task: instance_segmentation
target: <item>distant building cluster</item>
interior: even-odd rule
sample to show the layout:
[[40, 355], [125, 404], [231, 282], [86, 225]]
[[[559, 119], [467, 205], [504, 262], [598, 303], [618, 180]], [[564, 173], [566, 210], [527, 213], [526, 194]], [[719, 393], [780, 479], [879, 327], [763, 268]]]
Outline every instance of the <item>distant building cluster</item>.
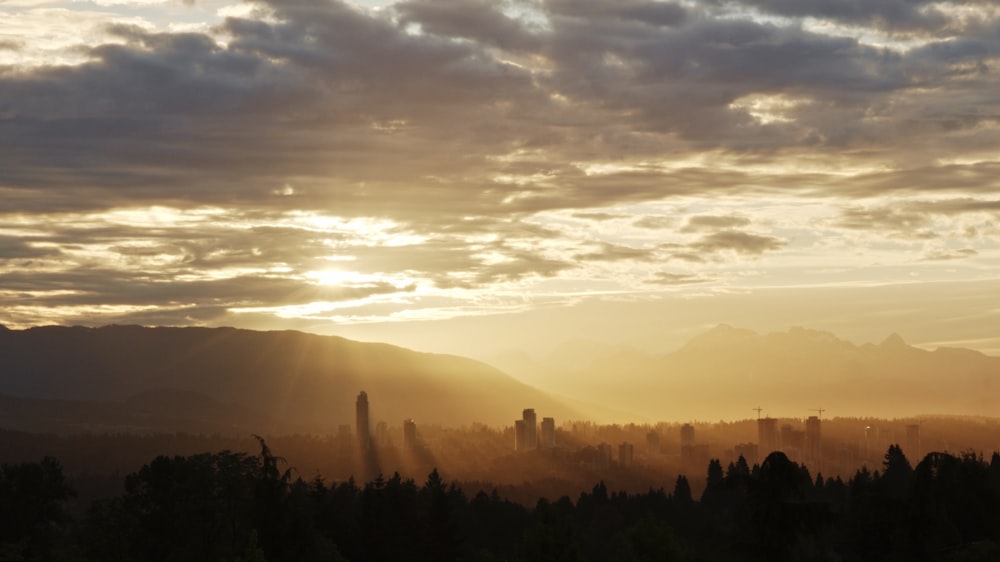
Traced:
[[[735, 450], [751, 463], [761, 462], [771, 452], [778, 451], [783, 452], [791, 461], [808, 464], [818, 470], [822, 470], [823, 450], [822, 445], [821, 418], [815, 414], [806, 418], [804, 430], [795, 428], [791, 423], [785, 423], [778, 430], [778, 420], [770, 417], [757, 418], [758, 444], [738, 444]], [[817, 409], [821, 414], [824, 409]]]
[[695, 436], [695, 429], [693, 425], [689, 423], [684, 423], [680, 429], [680, 454], [681, 466], [686, 470], [695, 470], [699, 467], [707, 465], [710, 459], [710, 450], [708, 444], [700, 443], [696, 443]]
[[[367, 391], [361, 391], [356, 398], [355, 409], [355, 431], [357, 449], [363, 453], [371, 450], [375, 447], [387, 447], [391, 445], [388, 424], [384, 421], [379, 421], [375, 426], [374, 437], [371, 432], [370, 409]], [[417, 448], [418, 444], [416, 422], [411, 418], [403, 419], [402, 444], [404, 450], [412, 450]], [[338, 448], [342, 454], [347, 455], [351, 454], [351, 426], [347, 424], [341, 424], [338, 431]]]
[[362, 451], [367, 451], [371, 449], [370, 423], [369, 418], [369, 405], [366, 391], [361, 391], [358, 396], [356, 402], [356, 429], [359, 448]]
[[514, 447], [516, 452], [521, 452], [539, 449], [547, 450], [555, 448], [555, 422], [553, 417], [544, 417], [541, 422], [540, 431], [536, 413], [532, 407], [522, 410], [522, 418], [514, 421]]
[[[864, 440], [849, 445], [834, 436], [824, 451], [822, 409], [815, 409], [819, 413], [800, 420], [762, 416], [758, 407], [756, 442], [735, 443], [730, 449], [712, 451], [710, 447], [719, 447], [718, 438], [709, 433], [708, 442], [700, 439], [694, 423], [681, 423], [677, 433], [663, 433], [664, 424], [652, 429], [632, 424], [624, 427], [616, 426], [596, 432], [591, 422], [575, 422], [557, 434], [554, 417], [540, 417], [534, 408], [525, 408], [514, 422], [512, 436], [510, 425], [497, 434], [504, 440], [512, 438], [514, 451], [519, 454], [549, 450], [545, 462], [570, 463], [599, 471], [634, 466], [641, 470], [657, 467], [669, 467], [687, 474], [698, 474], [715, 457], [725, 462], [734, 462], [741, 457], [751, 466], [761, 464], [770, 453], [780, 451], [791, 461], [808, 466], [817, 473], [842, 472], [844, 468], [874, 461], [892, 444], [901, 443], [907, 458], [919, 459], [922, 455], [920, 424], [905, 425], [905, 438], [897, 441], [900, 428], [895, 425], [896, 431], [876, 426], [864, 427]], [[339, 455], [372, 474], [391, 462], [414, 463], [431, 463], [435, 459], [432, 450], [439, 437], [431, 437], [431, 442], [423, 443], [412, 418], [403, 419], [401, 431], [381, 420], [372, 427], [370, 402], [367, 392], [360, 391], [355, 406], [355, 425], [340, 424], [335, 440]], [[393, 447], [393, 438], [401, 442], [401, 447]], [[577, 448], [569, 448], [566, 443], [580, 443]], [[644, 438], [645, 446], [634, 443]], [[562, 445], [557, 445], [557, 438], [564, 440]]]
[[[366, 391], [360, 391], [355, 402], [355, 423], [353, 427], [349, 424], [339, 424], [335, 439], [335, 445], [338, 456], [343, 457], [356, 457], [375, 466], [376, 450], [392, 447], [389, 425], [384, 421], [378, 421], [374, 426], [374, 434], [372, 430], [369, 398]], [[410, 417], [402, 421], [402, 450], [411, 452], [420, 448], [417, 432], [416, 422]]]

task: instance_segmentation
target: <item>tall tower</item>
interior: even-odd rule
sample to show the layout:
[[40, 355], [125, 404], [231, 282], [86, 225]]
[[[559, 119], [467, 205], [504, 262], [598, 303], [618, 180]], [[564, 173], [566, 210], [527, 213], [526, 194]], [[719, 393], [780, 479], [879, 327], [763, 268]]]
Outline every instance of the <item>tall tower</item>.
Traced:
[[780, 435], [778, 431], [777, 419], [769, 417], [758, 418], [758, 453], [760, 457], [765, 458], [772, 452], [780, 450]]
[[621, 466], [629, 466], [633, 463], [634, 453], [634, 447], [631, 443], [623, 442], [618, 446], [618, 461]]
[[403, 423], [403, 447], [407, 450], [414, 450], [417, 444], [416, 437], [416, 424], [414, 420], [410, 418], [406, 418]]
[[527, 446], [525, 422], [523, 419], [515, 420], [515, 451], [520, 452], [527, 450]]
[[646, 437], [647, 451], [648, 456], [652, 457], [660, 454], [660, 436], [658, 432], [654, 430], [648, 432]]
[[864, 434], [864, 454], [866, 460], [870, 460], [871, 457], [877, 449], [878, 427], [866, 426]]
[[820, 467], [819, 463], [822, 457], [821, 434], [821, 419], [817, 416], [809, 416], [806, 421], [806, 428], [804, 460], [809, 463], [813, 463], [813, 471], [819, 471]]
[[553, 449], [555, 446], [555, 422], [553, 417], [544, 417], [541, 422], [540, 441], [540, 448], [545, 449]]
[[538, 442], [537, 437], [538, 433], [537, 418], [535, 411], [529, 408], [522, 411], [522, 418], [524, 422], [525, 440], [525, 450], [535, 450], [538, 446]]
[[356, 432], [359, 446], [361, 451], [368, 451], [371, 445], [371, 441], [369, 415], [369, 405], [366, 391], [361, 391], [358, 396], [356, 402]]
[[681, 447], [689, 446], [693, 446], [695, 443], [695, 429], [693, 425], [689, 423], [686, 423], [681, 426], [680, 433]]
[[680, 429], [680, 459], [684, 470], [690, 470], [695, 463], [695, 429], [693, 425], [689, 423], [684, 423]]

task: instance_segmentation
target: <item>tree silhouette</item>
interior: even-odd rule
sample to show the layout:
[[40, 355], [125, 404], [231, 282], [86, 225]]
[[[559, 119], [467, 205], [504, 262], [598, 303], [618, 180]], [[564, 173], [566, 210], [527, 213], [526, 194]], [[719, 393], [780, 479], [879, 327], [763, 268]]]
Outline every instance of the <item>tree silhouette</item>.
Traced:
[[683, 506], [688, 506], [692, 504], [693, 500], [691, 488], [686, 476], [680, 475], [676, 479], [673, 495], [674, 500], [679, 504]]
[[379, 475], [359, 489], [353, 480], [328, 485], [318, 477], [309, 482], [293, 479], [261, 438], [259, 456], [227, 452], [156, 458], [125, 478], [125, 494], [93, 503], [78, 527], [66, 516], [65, 501], [72, 495], [56, 460], [1, 466], [0, 475], [0, 555], [7, 559], [247, 560], [449, 560], [453, 559], [628, 560], [740, 559], [747, 560], [851, 559], [866, 560], [968, 560], [1000, 559], [1000, 455], [993, 454], [988, 462], [971, 450], [959, 456], [931, 452], [912, 469], [898, 446], [889, 447], [880, 473], [861, 468], [852, 479], [810, 477], [808, 470], [776, 451], [751, 469], [742, 458], [725, 468], [714, 458], [706, 467], [707, 481], [702, 501], [694, 502], [687, 477], [679, 475], [669, 496], [660, 488], [637, 494], [611, 489], [603, 479], [574, 501], [565, 495], [554, 501], [543, 497], [530, 509], [483, 489], [469, 502], [457, 484], [447, 484], [435, 469], [421, 486], [395, 472], [390, 478]]
[[70, 518], [66, 509], [66, 501], [75, 496], [75, 492], [65, 479], [60, 463], [52, 457], [45, 457], [38, 463], [3, 464], [0, 468], [0, 559], [42, 559], [52, 557], [63, 529], [69, 524]]
[[573, 506], [566, 497], [564, 501], [558, 502], [554, 505], [544, 498], [540, 498], [532, 514], [532, 522], [525, 531], [521, 553], [526, 559], [533, 560], [555, 561], [562, 560], [579, 560], [579, 552], [572, 519]]

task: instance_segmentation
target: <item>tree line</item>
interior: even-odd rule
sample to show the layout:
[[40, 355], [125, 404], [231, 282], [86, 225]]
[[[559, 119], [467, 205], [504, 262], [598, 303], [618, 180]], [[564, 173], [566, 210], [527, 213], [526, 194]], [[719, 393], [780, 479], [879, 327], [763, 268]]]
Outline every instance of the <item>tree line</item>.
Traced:
[[3, 464], [0, 473], [0, 559], [9, 560], [561, 560], [1000, 560], [1000, 455], [929, 453], [914, 468], [897, 444], [888, 448], [881, 466], [870, 472], [866, 466], [846, 481], [824, 477], [774, 451], [759, 465], [749, 466], [742, 457], [725, 467], [717, 459], [708, 463], [704, 493], [694, 498], [686, 476], [678, 476], [668, 492], [664, 487], [636, 493], [609, 490], [603, 481], [575, 498], [541, 499], [530, 508], [481, 489], [469, 498], [459, 482], [446, 483], [435, 469], [422, 484], [396, 474], [361, 483], [351, 480], [327, 483], [320, 476], [308, 481], [295, 476], [259, 437], [260, 454], [228, 451], [157, 457], [124, 478], [122, 494], [92, 502], [81, 515], [71, 516], [68, 506], [75, 492], [57, 460], [48, 456], [37, 462]]

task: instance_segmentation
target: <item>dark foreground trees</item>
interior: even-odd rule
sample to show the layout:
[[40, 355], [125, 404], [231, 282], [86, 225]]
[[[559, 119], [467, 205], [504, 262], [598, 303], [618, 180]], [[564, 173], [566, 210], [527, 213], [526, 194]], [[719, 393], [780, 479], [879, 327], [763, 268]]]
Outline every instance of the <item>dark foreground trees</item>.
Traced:
[[0, 560], [43, 559], [63, 556], [69, 547], [66, 534], [70, 520], [65, 503], [75, 494], [67, 482], [58, 461], [49, 456], [36, 463], [3, 464], [0, 468]]
[[958, 456], [933, 452], [913, 467], [896, 446], [890, 447], [881, 468], [860, 470], [847, 482], [815, 474], [775, 452], [759, 465], [749, 466], [741, 459], [725, 468], [715, 459], [707, 467], [707, 485], [699, 500], [693, 498], [686, 477], [678, 478], [670, 492], [658, 488], [634, 495], [610, 490], [602, 482], [575, 498], [541, 499], [532, 509], [483, 491], [469, 499], [455, 483], [445, 483], [435, 470], [422, 485], [396, 474], [359, 485], [352, 481], [329, 484], [318, 478], [308, 482], [293, 476], [261, 439], [260, 455], [226, 452], [156, 458], [125, 479], [123, 495], [93, 503], [86, 514], [71, 522], [65, 506], [73, 495], [56, 460], [1, 466], [0, 484], [0, 559], [178, 560], [964, 560], [1000, 560], [1000, 454], [986, 460], [969, 452]]

